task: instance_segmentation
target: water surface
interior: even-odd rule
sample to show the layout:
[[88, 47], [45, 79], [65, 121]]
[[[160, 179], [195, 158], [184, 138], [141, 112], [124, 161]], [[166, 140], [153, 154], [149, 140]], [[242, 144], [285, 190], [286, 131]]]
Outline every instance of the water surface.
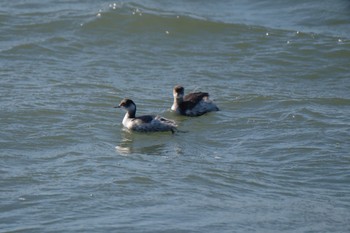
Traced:
[[[350, 228], [350, 175], [349, 171], [350, 107], [349, 57], [350, 53], [349, 1], [248, 1], [127, 1], [123, 2], [97, 1], [5, 1], [0, 2], [0, 128], [0, 228], [2, 232], [139, 232], [348, 232]], [[120, 125], [125, 112], [111, 108], [125, 97], [132, 98], [138, 106], [138, 114], [155, 113], [178, 121], [180, 132], [173, 135], [169, 133], [142, 134], [128, 132]], [[188, 118], [174, 115], [170, 110], [172, 102], [172, 87], [177, 84], [185, 85], [186, 91], [208, 91], [222, 111], [195, 118]]]

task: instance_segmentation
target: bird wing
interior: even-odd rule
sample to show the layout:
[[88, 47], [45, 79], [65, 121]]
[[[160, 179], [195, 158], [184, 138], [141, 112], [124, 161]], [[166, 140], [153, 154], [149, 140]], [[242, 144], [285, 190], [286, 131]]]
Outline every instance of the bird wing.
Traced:
[[185, 96], [184, 97], [184, 101], [180, 104], [180, 108], [183, 109], [192, 109], [202, 100], [206, 97], [209, 97], [209, 94], [204, 92], [193, 92], [195, 93], [190, 93]]
[[193, 92], [195, 93], [190, 93], [185, 96], [184, 97], [184, 101], [188, 101], [192, 102], [197, 103], [203, 99], [205, 97], [209, 97], [209, 94], [205, 92]]
[[139, 116], [135, 118], [135, 120], [139, 120], [143, 122], [144, 123], [150, 123], [154, 118], [154, 116], [150, 115], [142, 115], [144, 116]]

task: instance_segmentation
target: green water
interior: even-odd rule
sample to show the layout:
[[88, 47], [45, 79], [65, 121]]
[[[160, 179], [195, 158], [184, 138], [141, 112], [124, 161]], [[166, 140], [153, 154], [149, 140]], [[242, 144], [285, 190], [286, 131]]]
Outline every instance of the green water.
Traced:
[[[350, 80], [349, 5], [348, 1], [320, 2], [312, 1], [281, 3], [274, 1], [253, 2], [237, 1], [226, 1], [215, 3], [208, 1], [135, 1], [122, 4], [118, 2], [50, 1], [46, 3], [31, 1], [4, 1], [0, 3], [0, 128], [0, 232], [321, 232], [349, 232], [350, 192], [349, 154], [350, 124]], [[180, 132], [173, 135], [166, 133], [143, 134], [124, 131], [121, 122], [125, 113], [112, 108], [125, 97], [133, 99], [137, 105], [138, 114], [159, 114], [178, 121]], [[208, 91], [221, 110], [196, 118], [188, 118], [174, 115], [170, 110], [172, 103], [172, 87], [177, 84], [185, 86], [186, 91]]]

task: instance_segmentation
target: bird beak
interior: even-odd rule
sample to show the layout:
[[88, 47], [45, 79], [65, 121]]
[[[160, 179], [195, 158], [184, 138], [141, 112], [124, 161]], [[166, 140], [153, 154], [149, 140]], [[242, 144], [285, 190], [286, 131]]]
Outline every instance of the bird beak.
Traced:
[[116, 105], [118, 106], [114, 106], [113, 108], [120, 108], [120, 106]]

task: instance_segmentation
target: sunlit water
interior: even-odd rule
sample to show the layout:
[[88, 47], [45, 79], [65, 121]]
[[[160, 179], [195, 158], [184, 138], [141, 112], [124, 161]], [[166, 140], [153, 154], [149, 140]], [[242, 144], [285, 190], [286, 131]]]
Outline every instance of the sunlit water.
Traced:
[[[127, 1], [123, 2], [97, 1], [48, 1], [30, 0], [12, 1], [0, 1], [0, 178], [0, 232], [350, 232], [350, 226], [350, 122], [350, 1], [344, 1], [233, 1]], [[137, 114], [159, 114], [177, 121], [180, 131], [173, 135], [169, 133], [142, 134], [125, 131], [121, 124], [124, 111], [112, 108], [124, 97], [132, 98], [138, 106]], [[177, 84], [185, 85], [186, 91], [208, 91], [221, 110], [196, 118], [188, 118], [174, 115], [170, 110], [172, 102], [172, 87]]]

